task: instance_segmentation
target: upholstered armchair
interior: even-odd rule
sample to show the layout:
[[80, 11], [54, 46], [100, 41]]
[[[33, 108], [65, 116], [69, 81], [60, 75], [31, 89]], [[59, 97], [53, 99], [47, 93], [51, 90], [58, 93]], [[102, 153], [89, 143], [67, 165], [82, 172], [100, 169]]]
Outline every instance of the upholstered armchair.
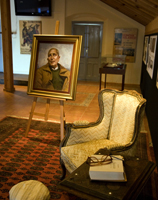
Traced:
[[131, 90], [127, 90], [121, 91], [109, 89], [104, 89], [99, 92], [98, 97], [99, 106], [100, 110], [100, 114], [98, 120], [90, 123], [85, 121], [80, 121], [70, 124], [66, 124], [66, 132], [65, 136], [60, 145], [60, 149], [61, 155], [60, 159], [61, 165], [63, 172], [61, 179], [65, 177], [66, 173], [66, 169], [71, 173], [83, 163], [87, 160], [87, 157], [92, 155], [100, 149], [105, 148], [116, 151], [123, 151], [128, 149], [132, 147], [135, 142], [140, 131], [142, 121], [145, 108], [146, 101], [140, 94], [135, 91]]

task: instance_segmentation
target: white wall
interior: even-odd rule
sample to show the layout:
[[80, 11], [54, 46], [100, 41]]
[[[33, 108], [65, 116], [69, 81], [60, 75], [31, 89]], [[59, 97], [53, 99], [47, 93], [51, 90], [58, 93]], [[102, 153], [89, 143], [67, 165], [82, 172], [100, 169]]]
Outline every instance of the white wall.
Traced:
[[[102, 56], [111, 55], [113, 54], [114, 34], [114, 29], [117, 28], [137, 28], [138, 30], [138, 37], [137, 44], [136, 59], [135, 63], [127, 63], [127, 68], [125, 80], [125, 83], [130, 84], [138, 84], [140, 83], [140, 79], [142, 60], [143, 43], [144, 39], [145, 27], [126, 16], [117, 11], [98, 0], [66, 0], [66, 10], [65, 33], [67, 34], [71, 34], [71, 22], [74, 21], [99, 21], [104, 22], [103, 31], [102, 54]], [[119, 83], [122, 81], [122, 77], [119, 75], [108, 75], [107, 78], [107, 82], [112, 82]]]
[[[21, 16], [15, 16], [14, 1], [10, 0], [11, 4], [11, 12], [12, 32], [16, 33], [12, 35], [13, 65], [13, 70], [14, 74], [29, 74], [30, 60], [31, 55], [24, 54], [20, 54], [20, 48], [19, 25], [19, 20], [42, 20], [42, 34], [53, 34], [55, 30], [55, 24], [58, 19], [60, 22], [59, 34], [71, 34], [71, 28], [72, 21], [99, 21], [104, 22], [103, 31], [102, 56], [113, 54], [114, 30], [116, 28], [138, 28], [138, 37], [137, 44], [136, 59], [135, 63], [127, 63], [127, 68], [125, 80], [125, 83], [130, 84], [140, 84], [140, 79], [142, 60], [143, 44], [145, 31], [145, 27], [110, 7], [106, 5], [99, 0], [52, 0], [52, 17], [43, 17]], [[121, 83], [122, 77], [119, 75], [107, 75], [107, 82], [112, 82]]]
[[16, 74], [29, 74], [30, 62], [31, 55], [29, 54], [20, 54], [20, 44], [19, 25], [19, 20], [31, 20], [42, 21], [42, 34], [54, 34], [55, 32], [55, 25], [57, 20], [61, 21], [60, 22], [59, 30], [59, 34], [66, 34], [64, 33], [65, 27], [65, 0], [52, 0], [52, 15], [51, 17], [47, 17], [29, 16], [16, 16], [15, 14], [14, 1], [12, 0], [10, 0], [11, 8], [11, 16], [12, 32], [16, 32], [13, 34], [12, 35], [12, 42], [13, 62], [13, 73]]

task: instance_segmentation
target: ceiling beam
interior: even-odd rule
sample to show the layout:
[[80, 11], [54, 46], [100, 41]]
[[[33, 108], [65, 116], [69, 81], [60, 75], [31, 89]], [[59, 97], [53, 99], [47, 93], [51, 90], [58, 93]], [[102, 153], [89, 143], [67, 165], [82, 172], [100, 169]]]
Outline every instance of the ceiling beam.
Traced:
[[144, 3], [141, 3], [137, 1], [137, 2], [134, 0], [128, 1], [130, 0], [124, 0], [123, 2], [130, 6], [132, 6], [135, 11], [135, 9], [139, 11], [137, 12], [140, 12], [143, 16], [143, 14], [148, 15], [152, 18], [155, 18], [158, 14], [158, 10], [156, 9], [154, 10], [153, 8], [151, 13], [151, 8], [147, 7], [149, 6], [144, 6]]
[[126, 15], [136, 21], [144, 25], [145, 26], [151, 21], [155, 18], [141, 12], [133, 7], [128, 5], [124, 3], [122, 2], [124, 1], [118, 0], [120, 1], [116, 0], [112, 0], [114, 1], [108, 0], [100, 0], [103, 2], [111, 7], [112, 7], [122, 13]]
[[145, 26], [148, 24], [158, 16], [158, 1], [156, 0], [99, 0], [101, 1], [109, 6], [126, 15], [136, 21], [140, 23]]

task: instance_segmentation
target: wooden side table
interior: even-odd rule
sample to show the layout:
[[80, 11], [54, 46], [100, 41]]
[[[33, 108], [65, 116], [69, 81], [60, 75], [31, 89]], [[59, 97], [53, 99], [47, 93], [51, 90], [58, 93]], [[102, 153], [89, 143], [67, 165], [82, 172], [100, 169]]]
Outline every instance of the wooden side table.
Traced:
[[125, 78], [126, 64], [122, 64], [124, 65], [120, 65], [119, 67], [106, 67], [106, 65], [101, 68], [99, 68], [100, 77], [100, 81], [99, 90], [101, 90], [101, 82], [102, 74], [105, 74], [105, 79], [104, 88], [106, 88], [106, 75], [109, 74], [115, 74], [122, 75], [122, 90], [124, 90], [124, 82]]
[[[124, 166], [127, 177], [127, 182], [121, 182], [99, 181], [91, 181], [89, 175], [89, 167], [87, 163], [86, 162], [82, 164], [82, 165], [69, 175], [62, 181], [58, 184], [58, 188], [66, 191], [79, 197], [89, 200], [106, 200], [104, 199], [113, 200], [135, 200], [138, 196], [146, 184], [150, 177], [156, 166], [156, 164], [147, 160], [143, 159], [142, 159], [124, 154], [123, 156], [124, 158]], [[100, 152], [104, 155], [103, 151], [105, 150], [103, 148]], [[113, 154], [116, 155], [118, 154]]]

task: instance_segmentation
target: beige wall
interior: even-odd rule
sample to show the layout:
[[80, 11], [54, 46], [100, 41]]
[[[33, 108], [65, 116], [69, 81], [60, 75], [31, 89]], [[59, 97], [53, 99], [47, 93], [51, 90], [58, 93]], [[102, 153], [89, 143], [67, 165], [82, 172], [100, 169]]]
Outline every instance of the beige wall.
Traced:
[[[135, 21], [111, 8], [98, 0], [66, 0], [66, 8], [65, 29], [65, 33], [67, 34], [71, 34], [71, 25], [72, 21], [99, 21], [104, 22], [103, 31], [102, 54], [102, 56], [108, 55], [112, 55], [113, 51], [114, 33], [114, 29], [117, 28], [137, 28], [138, 30], [138, 39], [137, 44], [136, 59], [135, 63], [127, 63], [127, 68], [125, 80], [125, 83], [130, 84], [140, 84], [140, 78], [142, 61], [143, 39], [144, 41], [145, 28], [144, 26], [136, 22]], [[107, 81], [110, 82], [115, 82], [120, 83], [122, 79], [122, 77], [118, 75], [108, 75], [107, 77]]]
[[157, 17], [145, 27], [145, 34], [147, 35], [148, 34], [157, 33], [158, 31], [158, 17]]
[[[113, 51], [114, 33], [115, 28], [138, 28], [138, 37], [135, 63], [127, 63], [127, 68], [125, 80], [125, 84], [140, 84], [141, 69], [142, 61], [143, 44], [145, 31], [145, 27], [110, 7], [106, 5], [99, 0], [52, 0], [52, 17], [43, 17], [21, 16], [15, 16], [14, 1], [10, 0], [11, 2], [11, 12], [12, 30], [15, 34], [12, 35], [13, 57], [13, 72], [16, 74], [28, 74], [30, 66], [30, 59], [31, 55], [20, 54], [19, 26], [19, 20], [42, 20], [42, 34], [53, 34], [55, 30], [55, 24], [58, 19], [60, 22], [59, 34], [71, 34], [71, 25], [72, 21], [99, 21], [104, 23], [103, 30], [102, 52], [102, 56], [108, 55], [112, 55]], [[121, 83], [121, 75], [108, 75], [107, 80], [108, 82], [112, 82]]]

